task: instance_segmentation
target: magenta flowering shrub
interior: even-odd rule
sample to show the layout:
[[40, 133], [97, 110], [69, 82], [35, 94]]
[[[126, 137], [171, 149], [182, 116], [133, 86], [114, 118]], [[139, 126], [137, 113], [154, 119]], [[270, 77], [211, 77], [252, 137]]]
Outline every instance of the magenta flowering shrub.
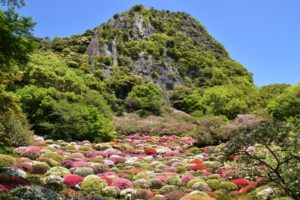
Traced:
[[31, 167], [32, 167], [32, 163], [30, 162], [26, 162], [22, 163], [17, 163], [13, 166], [16, 168], [26, 171], [30, 171]]
[[64, 160], [63, 162], [62, 160], [62, 164], [61, 162], [62, 166], [63, 166], [67, 168], [72, 168], [73, 164], [73, 161], [69, 160]]
[[154, 179], [157, 179], [161, 181], [162, 182], [166, 183], [167, 181], [167, 177], [165, 176], [155, 176]]
[[78, 161], [76, 162], [72, 162], [71, 167], [76, 167], [74, 168], [81, 167], [88, 167], [91, 165], [89, 163], [82, 161]]
[[194, 176], [192, 175], [183, 175], [181, 178], [182, 181], [187, 183], [188, 182], [193, 179], [194, 179]]
[[118, 178], [114, 180], [113, 179], [112, 186], [114, 186], [120, 189], [132, 188], [133, 186], [133, 184], [130, 180], [122, 178]]
[[14, 152], [14, 153], [24, 157], [30, 158], [30, 159], [34, 160], [38, 158], [40, 156], [42, 148], [41, 147], [33, 146], [30, 146], [26, 147], [20, 147], [15, 149]]
[[110, 160], [114, 162], [114, 164], [124, 163], [126, 161], [125, 158], [117, 155], [113, 155], [109, 157], [109, 161]]

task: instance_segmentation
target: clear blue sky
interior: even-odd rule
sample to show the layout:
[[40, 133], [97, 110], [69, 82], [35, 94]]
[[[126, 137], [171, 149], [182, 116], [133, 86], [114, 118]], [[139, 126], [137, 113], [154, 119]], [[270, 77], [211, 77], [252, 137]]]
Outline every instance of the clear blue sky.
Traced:
[[222, 43], [228, 51], [232, 58], [238, 61], [250, 70], [254, 75], [254, 81], [259, 86], [272, 83], [280, 83], [282, 82], [294, 84], [300, 82], [300, 0], [25, 0], [27, 5], [19, 11], [24, 15], [31, 16], [37, 23], [35, 30], [35, 35], [42, 37], [48, 36], [52, 38], [56, 36], [67, 36], [84, 32], [85, 30], [93, 28], [106, 21], [116, 13], [121, 12], [130, 8], [134, 5], [140, 3], [146, 6], [174, 11], [183, 11], [189, 13], [201, 22], [212, 36]]

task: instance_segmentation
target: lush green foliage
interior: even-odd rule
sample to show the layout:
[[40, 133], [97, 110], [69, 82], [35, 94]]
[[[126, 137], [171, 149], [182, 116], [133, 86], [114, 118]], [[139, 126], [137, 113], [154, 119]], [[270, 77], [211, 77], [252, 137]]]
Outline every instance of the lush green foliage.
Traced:
[[[10, 9], [6, 11], [0, 11], [0, 45], [1, 43], [0, 50], [0, 70], [9, 70], [16, 65], [24, 65], [28, 60], [28, 55], [33, 49], [32, 42], [29, 37], [31, 37], [34, 24], [30, 18], [23, 17], [19, 17], [17, 13], [14, 10]], [[6, 0], [4, 3], [9, 4]]]
[[162, 103], [162, 89], [156, 85], [151, 83], [146, 84], [134, 86], [132, 90], [128, 95], [126, 99], [126, 106], [127, 106], [129, 110], [140, 110], [153, 113], [154, 114], [159, 114], [161, 109]]
[[19, 17], [17, 13], [12, 9], [15, 7], [20, 7], [24, 5], [23, 0], [0, 0], [1, 4], [10, 8], [6, 11], [0, 10], [0, 146], [10, 146], [25, 145], [29, 143], [31, 138], [29, 132], [29, 126], [25, 117], [19, 105], [19, 100], [14, 93], [10, 91], [14, 81], [19, 80], [20, 74], [18, 71], [18, 67], [24, 67], [28, 60], [30, 51], [32, 53], [33, 47], [31, 37], [34, 24], [30, 18], [23, 17]]
[[170, 92], [170, 99], [172, 104], [175, 108], [180, 109], [184, 111], [189, 113], [193, 113], [197, 116], [212, 115], [218, 116], [222, 115], [227, 117], [229, 119], [233, 119], [239, 114], [250, 112], [258, 108], [260, 103], [260, 99], [257, 88], [250, 85], [246, 85], [238, 87], [234, 85], [222, 85], [220, 86], [216, 86], [201, 90], [197, 89], [194, 89], [182, 86], [175, 87], [175, 89]]
[[262, 106], [264, 107], [273, 100], [284, 92], [290, 85], [288, 84], [270, 84], [272, 85], [261, 86], [263, 87], [259, 88], [259, 93], [262, 98]]
[[297, 85], [289, 87], [280, 95], [272, 102], [268, 105], [269, 110], [275, 118], [282, 120], [287, 120], [287, 119], [300, 116], [300, 84], [297, 84]]
[[91, 85], [94, 80], [88, 76], [69, 68], [64, 64], [63, 60], [54, 54], [48, 53], [48, 55], [38, 54], [33, 55], [28, 68], [24, 73], [23, 82], [26, 86], [16, 90], [21, 99], [22, 106], [28, 117], [30, 123], [34, 124], [33, 128], [37, 134], [40, 134], [57, 139], [62, 138], [70, 140], [72, 139], [81, 140], [86, 139], [99, 141], [104, 140], [106, 141], [112, 139], [114, 130], [113, 124], [109, 120], [111, 113], [110, 109], [100, 91], [91, 89]]
[[8, 155], [0, 154], [0, 167], [11, 167], [16, 163], [16, 159], [13, 157]]
[[30, 143], [31, 137], [29, 130], [29, 126], [23, 113], [19, 105], [19, 100], [16, 95], [11, 92], [7, 92], [2, 88], [0, 88], [0, 145], [7, 146], [14, 146], [25, 145]]

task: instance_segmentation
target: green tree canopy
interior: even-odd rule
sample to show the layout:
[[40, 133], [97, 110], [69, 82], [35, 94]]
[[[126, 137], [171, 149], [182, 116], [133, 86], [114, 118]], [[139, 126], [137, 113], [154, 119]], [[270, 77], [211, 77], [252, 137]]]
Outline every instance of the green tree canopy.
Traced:
[[126, 103], [127, 107], [130, 111], [139, 110], [139, 109], [150, 112], [154, 114], [159, 114], [161, 109], [162, 103], [162, 89], [158, 86], [152, 83], [146, 83], [148, 84], [134, 86], [132, 90], [128, 95], [126, 99]]
[[289, 87], [280, 95], [273, 101], [269, 103], [268, 108], [268, 109], [273, 116], [277, 119], [283, 120], [287, 120], [287, 119], [300, 116], [300, 84], [297, 84], [297, 85]]
[[24, 17], [20, 17], [13, 9], [9, 9], [6, 11], [0, 11], [0, 70], [9, 70], [17, 65], [21, 66], [25, 64], [28, 60], [28, 56], [31, 51], [32, 53], [33, 47], [32, 41], [30, 38], [32, 35], [32, 31], [35, 24], [31, 18]]

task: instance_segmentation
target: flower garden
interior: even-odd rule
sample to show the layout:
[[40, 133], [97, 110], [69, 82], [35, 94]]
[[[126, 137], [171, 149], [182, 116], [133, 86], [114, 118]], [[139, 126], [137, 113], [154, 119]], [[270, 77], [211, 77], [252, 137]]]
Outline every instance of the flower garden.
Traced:
[[101, 199], [127, 199], [176, 200], [245, 199], [271, 199], [275, 192], [272, 187], [264, 185], [264, 180], [258, 177], [252, 178], [243, 175], [241, 168], [233, 158], [224, 162], [224, 145], [199, 148], [193, 146], [194, 140], [189, 137], [165, 136], [163, 137], [135, 135], [116, 139], [112, 142], [94, 144], [87, 141], [79, 142], [70, 142], [46, 140], [36, 136], [34, 146], [20, 147], [14, 149], [12, 155], [0, 154], [0, 199]]

